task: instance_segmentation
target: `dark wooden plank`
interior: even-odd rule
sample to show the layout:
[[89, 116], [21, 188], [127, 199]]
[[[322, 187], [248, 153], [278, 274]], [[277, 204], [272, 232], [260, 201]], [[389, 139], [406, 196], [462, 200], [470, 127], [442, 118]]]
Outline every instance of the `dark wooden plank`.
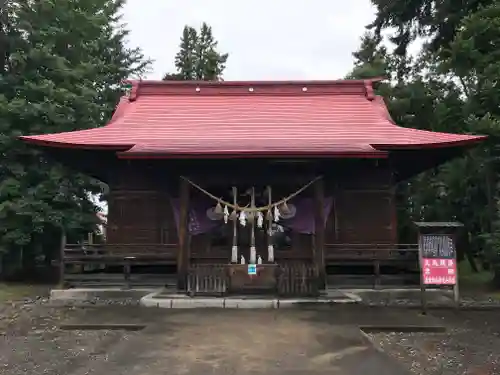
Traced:
[[165, 244], [153, 244], [149, 245], [137, 244], [103, 244], [99, 245], [67, 245], [64, 251], [64, 264], [87, 265], [97, 264], [122, 266], [127, 264], [134, 265], [172, 265], [176, 264], [176, 251], [177, 245]]
[[121, 259], [109, 258], [104, 258], [94, 259], [90, 259], [66, 259], [64, 264], [82, 265], [101, 264], [109, 266], [121, 266], [125, 264], [129, 263], [134, 266], [142, 265], [146, 266], [151, 265], [176, 265], [176, 259], [140, 259], [132, 261], [129, 261]]
[[321, 179], [314, 183], [315, 218], [314, 252], [315, 265], [317, 269], [320, 288], [324, 286], [326, 281], [326, 275], [324, 255], [325, 235], [325, 223], [324, 200], [324, 181]]
[[64, 259], [123, 259], [127, 258], [146, 259], [176, 259], [176, 253], [155, 254], [151, 253], [127, 253], [123, 254], [111, 253], [102, 253], [82, 252], [78, 253], [74, 252], [74, 253], [65, 254]]
[[179, 290], [186, 290], [187, 272], [188, 272], [190, 255], [189, 254], [188, 230], [190, 195], [190, 185], [186, 180], [182, 179], [180, 181], [180, 206], [179, 219], [178, 238], [179, 246], [177, 260], [177, 273], [178, 281], [177, 285]]
[[[123, 283], [124, 277], [123, 273], [93, 273], [73, 274], [67, 273], [65, 276], [65, 280], [71, 281], [76, 280], [88, 281], [91, 280], [105, 280], [110, 281], [114, 280], [119, 281]], [[165, 275], [161, 274], [131, 274], [131, 281], [136, 281], [159, 280], [161, 281], [169, 279]]]
[[122, 244], [118, 243], [116, 244], [96, 244], [92, 245], [72, 244], [67, 244], [63, 252], [68, 253], [83, 251], [91, 252], [92, 251], [106, 253], [117, 253], [122, 252], [126, 253], [130, 252], [143, 253], [159, 253], [169, 251], [175, 251], [179, 244], [142, 243], [124, 243]]

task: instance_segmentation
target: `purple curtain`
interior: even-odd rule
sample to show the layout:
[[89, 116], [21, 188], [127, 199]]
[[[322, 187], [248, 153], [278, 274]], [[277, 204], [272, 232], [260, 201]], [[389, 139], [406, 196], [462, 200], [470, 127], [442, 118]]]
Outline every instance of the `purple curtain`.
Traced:
[[[216, 227], [221, 224], [221, 221], [214, 221], [209, 219], [206, 214], [208, 209], [214, 207], [214, 204], [212, 200], [199, 200], [195, 201], [190, 201], [189, 214], [188, 230], [190, 234], [195, 235], [209, 232]], [[179, 230], [180, 214], [180, 199], [176, 198], [171, 198], [171, 203], [177, 228]]]
[[[314, 234], [315, 230], [314, 207], [315, 203], [313, 198], [302, 198], [290, 201], [291, 204], [295, 205], [296, 209], [296, 213], [294, 217], [289, 219], [283, 219], [282, 221], [284, 225], [296, 232], [307, 234]], [[325, 226], [333, 205], [333, 197], [326, 197], [324, 200], [324, 212]]]

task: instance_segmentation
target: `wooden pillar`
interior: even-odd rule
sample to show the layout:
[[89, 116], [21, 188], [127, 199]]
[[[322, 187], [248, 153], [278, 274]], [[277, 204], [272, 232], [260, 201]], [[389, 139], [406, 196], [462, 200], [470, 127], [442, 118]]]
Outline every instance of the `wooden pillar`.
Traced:
[[340, 225], [338, 211], [338, 199], [340, 195], [339, 193], [340, 191], [339, 187], [337, 182], [336, 181], [333, 190], [332, 205], [334, 224], [335, 242], [339, 244], [340, 238]]
[[189, 197], [190, 189], [189, 183], [181, 178], [180, 187], [180, 202], [179, 213], [178, 242], [179, 246], [177, 256], [177, 286], [179, 290], [185, 291], [187, 286], [187, 272], [188, 272], [190, 256], [189, 251], [189, 233], [188, 229], [189, 221], [189, 209], [190, 201]]
[[59, 258], [59, 283], [58, 281], [59, 287], [63, 288], [65, 283], [65, 254], [66, 244], [67, 240], [65, 231], [62, 228], [60, 245]]
[[324, 288], [326, 284], [326, 274], [324, 256], [325, 232], [325, 221], [324, 198], [324, 183], [323, 178], [314, 183], [314, 189], [315, 213], [314, 217], [315, 223], [314, 250], [314, 261], [318, 271], [319, 287]]

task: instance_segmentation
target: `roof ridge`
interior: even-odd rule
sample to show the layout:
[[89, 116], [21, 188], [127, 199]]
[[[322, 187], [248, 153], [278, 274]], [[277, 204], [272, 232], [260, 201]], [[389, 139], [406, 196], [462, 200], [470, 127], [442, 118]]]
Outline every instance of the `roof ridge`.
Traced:
[[244, 95], [298, 95], [359, 95], [364, 96], [369, 100], [373, 100], [373, 83], [381, 80], [384, 78], [371, 78], [373, 79], [351, 80], [323, 80], [257, 81], [173, 81], [146, 80], [131, 80], [125, 81], [132, 86], [129, 95], [129, 101], [135, 101], [141, 95], [159, 95], [163, 96], [172, 95], [188, 95], [197, 96], [212, 95], [216, 96], [225, 95], [237, 96]]
[[124, 83], [131, 83], [129, 84], [139, 83], [142, 85], [200, 85], [204, 86], [209, 85], [226, 86], [241, 85], [245, 86], [249, 84], [262, 85], [295, 85], [308, 84], [331, 85], [341, 85], [364, 84], [368, 81], [372, 83], [381, 81], [385, 79], [384, 77], [372, 77], [374, 78], [356, 79], [309, 80], [231, 80], [215, 81], [193, 80], [154, 80], [132, 79], [125, 80]]

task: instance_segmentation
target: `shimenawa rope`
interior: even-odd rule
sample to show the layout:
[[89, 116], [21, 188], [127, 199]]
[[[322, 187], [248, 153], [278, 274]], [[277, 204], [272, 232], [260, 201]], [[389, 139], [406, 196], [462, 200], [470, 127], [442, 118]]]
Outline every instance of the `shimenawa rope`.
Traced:
[[259, 212], [267, 211], [277, 206], [279, 206], [294, 198], [296, 196], [305, 190], [317, 181], [321, 179], [324, 176], [319, 176], [315, 178], [290, 195], [278, 201], [265, 206], [257, 207], [249, 207], [247, 206], [243, 207], [236, 204], [232, 204], [215, 196], [192, 181], [186, 177], [182, 176], [180, 178], [184, 180], [197, 189], [209, 197], [221, 204], [230, 208], [237, 211], [254, 212]]

